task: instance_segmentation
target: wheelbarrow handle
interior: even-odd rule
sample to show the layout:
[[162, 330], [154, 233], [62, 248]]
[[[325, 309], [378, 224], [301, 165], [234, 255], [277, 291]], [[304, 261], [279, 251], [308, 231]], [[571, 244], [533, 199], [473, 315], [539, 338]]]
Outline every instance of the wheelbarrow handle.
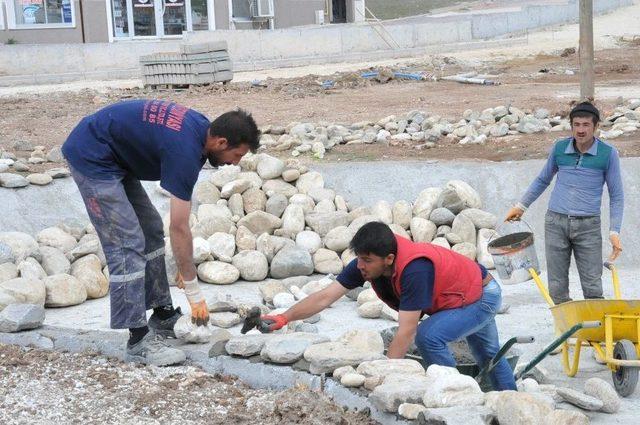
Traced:
[[602, 322], [600, 321], [584, 321], [586, 322], [582, 322], [582, 328], [597, 328], [602, 326]]
[[535, 338], [532, 336], [519, 336], [521, 337], [516, 337], [516, 343], [526, 344], [535, 342]]
[[492, 371], [498, 363], [507, 353], [514, 344], [519, 343], [531, 343], [535, 341], [535, 338], [532, 336], [520, 336], [518, 337], [512, 337], [505, 343], [503, 345], [492, 359], [488, 363], [485, 367], [481, 369], [476, 378], [477, 381], [481, 379]]

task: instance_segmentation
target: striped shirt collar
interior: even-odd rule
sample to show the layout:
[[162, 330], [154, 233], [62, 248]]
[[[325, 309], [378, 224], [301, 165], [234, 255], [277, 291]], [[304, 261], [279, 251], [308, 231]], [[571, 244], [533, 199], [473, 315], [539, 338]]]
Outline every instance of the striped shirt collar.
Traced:
[[[597, 154], [597, 149], [598, 143], [601, 141], [597, 138], [594, 138], [594, 142], [589, 149], [585, 154], [590, 154], [588, 155], [596, 156]], [[576, 153], [575, 144], [575, 139], [571, 137], [571, 143], [568, 144], [564, 152], [566, 154], [572, 154]]]

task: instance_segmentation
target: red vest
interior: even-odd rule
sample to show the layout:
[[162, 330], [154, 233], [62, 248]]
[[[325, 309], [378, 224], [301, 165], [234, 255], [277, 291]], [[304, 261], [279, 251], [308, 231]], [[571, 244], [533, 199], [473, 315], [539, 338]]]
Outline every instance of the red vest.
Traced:
[[402, 285], [401, 278], [404, 268], [413, 260], [419, 258], [425, 258], [433, 262], [435, 275], [431, 308], [423, 312], [430, 315], [438, 311], [462, 307], [478, 301], [482, 294], [482, 275], [479, 265], [468, 258], [449, 249], [427, 243], [416, 243], [395, 234], [397, 242], [397, 253], [394, 263], [394, 272], [391, 278], [393, 290], [393, 298], [387, 297], [372, 283], [372, 287], [380, 299], [392, 308], [398, 311]]

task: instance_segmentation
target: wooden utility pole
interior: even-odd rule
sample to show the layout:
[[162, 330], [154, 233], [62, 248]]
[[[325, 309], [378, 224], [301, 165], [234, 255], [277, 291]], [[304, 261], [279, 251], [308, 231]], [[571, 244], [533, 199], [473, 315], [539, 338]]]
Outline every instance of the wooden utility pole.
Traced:
[[594, 56], [593, 33], [593, 0], [579, 0], [579, 37], [580, 85], [580, 94], [581, 100], [594, 100]]

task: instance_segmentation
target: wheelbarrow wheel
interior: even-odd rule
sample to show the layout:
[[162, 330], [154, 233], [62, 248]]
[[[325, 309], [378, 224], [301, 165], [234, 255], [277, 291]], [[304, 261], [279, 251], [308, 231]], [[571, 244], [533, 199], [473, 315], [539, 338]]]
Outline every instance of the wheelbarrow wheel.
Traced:
[[[638, 382], [639, 372], [638, 368], [626, 366], [619, 366], [617, 370], [612, 372], [612, 377], [615, 389], [620, 396], [627, 397], [631, 395], [634, 391]], [[635, 345], [629, 340], [619, 340], [614, 347], [613, 358], [620, 360], [637, 360], [637, 354]]]

